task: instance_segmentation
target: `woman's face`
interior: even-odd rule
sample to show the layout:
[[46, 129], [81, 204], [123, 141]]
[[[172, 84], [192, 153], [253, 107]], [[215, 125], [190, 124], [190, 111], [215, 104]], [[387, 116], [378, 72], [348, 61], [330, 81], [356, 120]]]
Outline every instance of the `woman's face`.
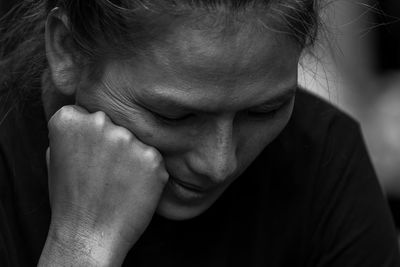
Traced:
[[157, 211], [160, 215], [172, 219], [187, 219], [197, 216], [210, 207], [224, 191], [249, 165], [270, 142], [279, 134], [287, 123], [291, 114], [294, 101], [294, 94], [297, 83], [297, 66], [300, 51], [291, 39], [274, 32], [256, 32], [244, 27], [236, 32], [219, 37], [206, 31], [183, 26], [175, 29], [164, 42], [150, 47], [147, 54], [136, 58], [107, 63], [101, 81], [92, 87], [79, 90], [76, 96], [77, 103], [92, 112], [99, 110], [106, 112], [114, 123], [128, 129], [142, 142], [157, 149], [162, 154], [170, 179], [161, 198]]

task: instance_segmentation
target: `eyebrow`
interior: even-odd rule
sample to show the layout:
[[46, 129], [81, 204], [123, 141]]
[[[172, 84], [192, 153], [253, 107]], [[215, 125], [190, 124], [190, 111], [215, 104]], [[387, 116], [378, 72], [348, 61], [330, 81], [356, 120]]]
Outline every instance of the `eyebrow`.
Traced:
[[[192, 106], [186, 105], [173, 98], [168, 96], [152, 95], [152, 99], [144, 96], [143, 100], [148, 103], [156, 110], [161, 109], [164, 107], [174, 108], [177, 111], [188, 112], [186, 111], [205, 112], [201, 108], [197, 108]], [[283, 89], [277, 94], [265, 101], [250, 107], [245, 108], [247, 109], [268, 108], [275, 107], [288, 101], [293, 98], [297, 90], [298, 85], [296, 85]], [[206, 112], [207, 113], [215, 113], [213, 112]], [[157, 104], [154, 106], [155, 102]]]

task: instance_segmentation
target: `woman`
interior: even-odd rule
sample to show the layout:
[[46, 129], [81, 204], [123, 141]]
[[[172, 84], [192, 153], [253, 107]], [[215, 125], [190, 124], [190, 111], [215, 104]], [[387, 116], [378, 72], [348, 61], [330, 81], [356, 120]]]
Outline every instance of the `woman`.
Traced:
[[357, 123], [331, 106], [297, 88], [297, 65], [301, 53], [314, 42], [318, 22], [316, 1], [134, 1], [28, 1], [26, 6], [14, 11], [14, 18], [23, 19], [24, 23], [8, 18], [9, 27], [3, 29], [2, 71], [7, 73], [2, 82], [1, 167], [1, 266], [66, 266], [388, 266], [397, 266], [400, 262], [392, 222], [367, 154]]

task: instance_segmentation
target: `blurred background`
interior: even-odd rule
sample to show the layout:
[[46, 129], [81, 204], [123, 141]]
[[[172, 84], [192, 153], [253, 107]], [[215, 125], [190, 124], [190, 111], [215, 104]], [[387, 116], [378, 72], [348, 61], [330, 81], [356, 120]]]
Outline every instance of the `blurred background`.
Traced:
[[305, 56], [299, 69], [299, 83], [317, 94], [323, 97], [357, 119], [361, 124], [365, 140], [382, 187], [388, 199], [397, 228], [400, 230], [400, 0], [330, 0], [323, 8], [323, 22], [326, 28], [322, 33], [319, 41], [313, 51], [313, 55]]
[[[398, 229], [400, 229], [400, 0], [323, 0], [323, 20], [324, 28], [314, 49], [308, 54], [303, 57], [299, 69], [299, 83], [313, 92], [321, 96], [348, 113], [360, 122], [369, 151], [383, 189], [387, 197]], [[20, 0], [0, 0], [0, 16], [5, 13]]]

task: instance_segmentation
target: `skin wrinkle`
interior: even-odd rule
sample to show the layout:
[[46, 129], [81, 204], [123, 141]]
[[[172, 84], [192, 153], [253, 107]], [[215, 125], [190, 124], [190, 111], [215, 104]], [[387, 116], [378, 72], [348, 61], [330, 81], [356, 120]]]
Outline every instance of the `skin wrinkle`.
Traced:
[[[247, 141], [236, 141], [240, 139], [239, 134], [246, 134], [251, 128], [245, 129], [247, 130], [241, 133], [241, 128], [229, 129], [226, 123], [232, 123], [232, 120], [227, 120], [227, 117], [221, 117], [208, 117], [207, 122], [200, 124], [196, 122], [191, 126], [178, 131], [174, 129], [159, 129], [154, 135], [148, 135], [149, 132], [155, 132], [148, 129], [154, 127], [158, 128], [157, 123], [151, 122], [146, 128], [137, 118], [135, 120], [141, 130], [132, 126], [132, 117], [129, 124], [123, 124], [133, 131], [139, 139], [148, 144], [153, 145], [160, 150], [165, 159], [168, 172], [173, 176], [187, 179], [193, 176], [193, 174], [185, 175], [185, 173], [193, 173], [199, 169], [210, 170], [219, 177], [222, 177], [222, 170], [229, 168], [226, 164], [230, 161], [232, 170], [238, 168], [237, 175], [243, 172], [247, 163], [240, 158], [244, 155], [238, 156], [239, 151], [243, 151], [237, 144], [250, 144], [251, 140]], [[141, 90], [134, 85], [130, 88], [136, 88], [137, 91], [149, 93], [150, 97], [157, 91], [166, 93], [167, 92], [172, 95], [178, 95], [183, 98], [191, 97], [197, 104], [201, 103], [206, 107], [213, 109], [217, 106], [223, 106], [227, 107], [227, 102], [229, 102], [229, 98], [225, 98], [218, 94], [217, 102], [211, 106], [211, 100], [215, 93], [192, 88], [188, 91], [195, 94], [181, 93], [188, 89], [167, 88], [163, 86], [158, 87], [148, 87], [152, 90], [145, 89]], [[192, 143], [192, 138], [196, 138], [198, 144], [203, 143], [208, 149], [219, 148], [218, 152], [212, 156], [213, 159], [224, 158], [225, 160], [215, 167], [209, 166], [204, 162], [197, 162], [194, 170], [191, 157], [184, 156], [193, 148], [197, 147], [197, 143]], [[172, 202], [164, 202], [160, 208], [160, 213], [169, 216], [170, 212], [181, 214], [171, 216], [190, 216], [191, 212], [186, 211], [190, 209], [193, 213], [196, 209], [174, 204], [174, 207], [167, 207]], [[221, 189], [230, 184], [234, 180], [230, 178]], [[138, 115], [147, 119], [145, 112]], [[239, 100], [244, 98], [239, 95], [235, 99]], [[241, 161], [237, 164], [232, 165], [234, 161]], [[235, 137], [232, 136], [233, 131], [235, 131]], [[218, 87], [220, 93], [222, 87]], [[201, 92], [201, 98], [197, 95]], [[125, 112], [120, 107], [121, 112]], [[235, 147], [232, 143], [237, 143]], [[234, 149], [234, 153], [229, 149]], [[184, 159], [186, 163], [180, 161]], [[212, 141], [210, 138], [216, 138]], [[227, 90], [227, 94], [231, 91]], [[173, 134], [174, 139], [171, 138]]]
[[[284, 64], [280, 64], [275, 58], [266, 58], [260, 55], [260, 48], [258, 42], [252, 42], [248, 40], [253, 40], [259, 36], [256, 32], [248, 33], [246, 28], [240, 31], [236, 37], [232, 40], [225, 41], [221, 40], [217, 41], [209, 39], [207, 33], [200, 31], [191, 31], [184, 28], [179, 30], [179, 36], [173, 37], [182, 39], [182, 42], [174, 44], [173, 49], [166, 50], [161, 48], [153, 52], [154, 57], [161, 58], [161, 62], [165, 67], [178, 73], [184, 70], [190, 75], [188, 79], [193, 83], [193, 78], [202, 83], [207, 81], [211, 85], [224, 80], [226, 86], [234, 86], [239, 84], [243, 81], [254, 83], [268, 75], [265, 71], [268, 67], [284, 68]], [[266, 51], [270, 48], [280, 45], [280, 42], [275, 38], [268, 40], [267, 47], [263, 47]], [[280, 80], [280, 75], [275, 75], [270, 78]], [[276, 58], [280, 55], [272, 55]], [[286, 73], [283, 69], [282, 73]]]
[[[111, 86], [105, 83], [102, 84], [108, 89], [104, 92], [105, 96], [99, 96], [99, 102], [101, 102], [101, 99], [108, 99], [109, 108], [107, 114], [111, 114], [115, 121], [116, 125], [128, 125], [144, 123], [152, 123], [148, 118], [147, 120], [142, 108], [135, 106], [132, 102], [136, 97], [129, 95], [126, 96], [117, 90], [112, 90]], [[153, 134], [149, 131], [142, 134], [147, 138], [152, 138]], [[143, 122], [141, 122], [141, 118], [143, 118]]]
[[[208, 209], [233, 181], [239, 177], [269, 143], [273, 141], [289, 120], [294, 104], [293, 99], [273, 116], [257, 117], [250, 114], [256, 106], [297, 85], [297, 67], [300, 51], [296, 43], [285, 35], [280, 35], [266, 30], [262, 33], [257, 31], [247, 32], [246, 23], [237, 32], [237, 36], [226, 36], [219, 41], [212, 34], [187, 27], [181, 28], [178, 23], [173, 23], [176, 28], [171, 30], [165, 43], [157, 42], [150, 46], [147, 53], [122, 60], [110, 60], [105, 63], [102, 74], [89, 88], [79, 88], [76, 94], [76, 102], [90, 112], [100, 110], [104, 111], [116, 125], [124, 127], [143, 143], [155, 148], [161, 153], [167, 170], [170, 176], [190, 183], [216, 188], [198, 202], [185, 201], [181, 199], [167, 186], [158, 205], [157, 212], [162, 216], [172, 219], [188, 219], [196, 216]], [[164, 116], [189, 116], [184, 120], [171, 124], [158, 119], [154, 112]], [[165, 99], [171, 99], [189, 108], [185, 109], [176, 108], [169, 104], [163, 103]], [[211, 71], [215, 75], [210, 79], [205, 79]]]
[[[119, 78], [115, 84], [115, 79], [110, 79], [109, 74], [105, 71], [105, 78], [103, 78], [97, 87], [103, 88], [105, 90], [96, 90], [97, 94], [93, 94], [93, 91], [88, 88], [79, 92], [91, 103], [85, 105], [90, 112], [103, 111], [107, 114], [116, 125], [150, 124], [151, 120], [146, 115], [143, 109], [138, 106], [133, 104], [136, 98], [134, 94], [131, 94], [131, 89], [122, 87], [123, 90], [117, 90], [114, 88], [121, 88], [122, 84]], [[146, 138], [152, 138], [153, 136], [152, 131], [143, 132], [143, 136]]]
[[[220, 11], [206, 12], [196, 11], [194, 15], [190, 15], [189, 18], [180, 18], [178, 23], [173, 23], [179, 29], [165, 35], [165, 41], [156, 44], [156, 47], [151, 45], [148, 54], [157, 54], [158, 58], [163, 60], [166, 68], [173, 66], [183, 66], [180, 68], [192, 69], [191, 74], [204, 73], [204, 75], [198, 77], [199, 81], [210, 80], [210, 84], [221, 79], [222, 74], [226, 74], [224, 79], [229, 83], [234, 84], [244, 76], [252, 75], [256, 77], [260, 77], [265, 75], [256, 64], [250, 64], [259, 59], [259, 56], [250, 57], [246, 55], [259, 51], [258, 47], [251, 47], [258, 42], [249, 42], [247, 41], [266, 32], [265, 26], [260, 23], [261, 20], [267, 20], [265, 12], [248, 10], [233, 14], [226, 11]], [[185, 53], [186, 60], [179, 60], [183, 55], [178, 52], [182, 47], [177, 47], [173, 40], [182, 36], [188, 36], [192, 31], [197, 33], [186, 39], [195, 39], [195, 41], [184, 43], [180, 43], [181, 46], [186, 46], [189, 53]], [[202, 55], [205, 64], [199, 64], [198, 58], [194, 59], [190, 57], [204, 47], [210, 49], [204, 50]], [[224, 64], [224, 68], [218, 66], [218, 62], [225, 61], [233, 58], [237, 58], [237, 62], [231, 62], [228, 69]], [[172, 58], [177, 61], [167, 62], [168, 54], [172, 52], [165, 49], [159, 49], [167, 46], [170, 50], [172, 45], [175, 54]], [[225, 58], [214, 58], [216, 55], [221, 54], [219, 50], [225, 50], [231, 46], [231, 54], [225, 55]], [[208, 58], [215, 61], [217, 68], [210, 68]], [[198, 70], [199, 67], [209, 68], [206, 73], [204, 69]], [[202, 43], [203, 39], [208, 39], [210, 43]], [[190, 64], [193, 60], [197, 63], [196, 67]], [[247, 51], [235, 51], [238, 47]], [[210, 50], [213, 47], [219, 47], [214, 51]], [[242, 64], [250, 66], [243, 68]], [[274, 44], [278, 40], [271, 40]], [[243, 54], [242, 58], [236, 57]], [[180, 36], [174, 36], [177, 32]], [[269, 64], [267, 60], [264, 64]]]

